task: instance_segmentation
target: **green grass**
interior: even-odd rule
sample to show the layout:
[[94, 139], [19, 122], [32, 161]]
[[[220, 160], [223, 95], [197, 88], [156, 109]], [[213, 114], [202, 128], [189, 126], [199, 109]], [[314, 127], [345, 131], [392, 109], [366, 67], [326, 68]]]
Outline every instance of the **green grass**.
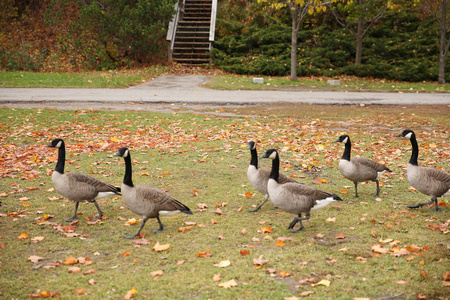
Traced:
[[264, 76], [264, 84], [257, 84], [253, 83], [253, 78], [259, 76], [220, 75], [212, 78], [205, 86], [216, 89], [233, 90], [265, 90], [288, 89], [326, 90], [347, 91], [368, 91], [391, 92], [450, 92], [450, 83], [442, 85], [435, 82], [422, 82], [416, 83], [398, 82], [383, 80], [372, 80], [363, 78], [351, 77], [334, 78], [341, 80], [340, 85], [336, 86], [332, 86], [327, 83], [328, 78], [319, 77], [315, 78], [301, 77], [296, 81], [292, 81], [287, 77], [268, 77]]
[[[364, 107], [297, 105], [272, 106], [248, 106], [223, 110], [239, 114], [236, 118], [186, 113], [166, 114], [143, 112], [72, 111], [0, 109], [1, 168], [0, 263], [1, 293], [5, 299], [27, 298], [42, 291], [56, 291], [62, 299], [123, 299], [129, 290], [136, 289], [135, 299], [162, 298], [192, 299], [281, 299], [294, 296], [301, 297], [301, 292], [314, 291], [307, 299], [351, 299], [355, 297], [416, 299], [419, 294], [435, 299], [448, 297], [448, 287], [443, 286], [442, 277], [449, 265], [448, 234], [428, 229], [428, 225], [448, 223], [448, 206], [436, 214], [425, 207], [415, 210], [406, 209], [405, 205], [429, 200], [427, 196], [409, 190], [405, 170], [411, 149], [408, 140], [392, 137], [406, 127], [414, 129], [418, 137], [421, 164], [449, 170], [448, 129], [448, 106], [430, 107], [368, 106]], [[107, 217], [100, 224], [88, 225], [88, 219], [97, 213], [93, 204], [81, 204], [75, 232], [82, 236], [68, 238], [48, 224], [36, 222], [46, 215], [53, 216], [46, 221], [65, 225], [62, 219], [71, 216], [75, 205], [52, 190], [51, 173], [57, 158], [56, 149], [44, 147], [55, 137], [63, 137], [66, 143], [66, 171], [80, 171], [120, 186], [124, 171], [123, 159], [111, 156], [122, 146], [130, 147], [133, 161], [133, 179], [135, 184], [150, 184], [167, 191], [189, 207], [195, 214], [162, 219], [165, 231], [154, 235], [151, 230], [157, 228], [156, 220], [149, 220], [142, 231], [150, 244], [133, 247], [134, 240], [126, 240], [124, 236], [135, 232], [139, 225], [125, 226], [126, 220], [139, 217], [124, 207], [120, 197], [108, 198], [99, 205]], [[267, 148], [280, 148], [283, 172], [305, 183], [340, 195], [345, 200], [314, 212], [301, 233], [290, 233], [287, 227], [293, 216], [281, 211], [271, 211], [269, 202], [256, 214], [247, 210], [264, 199], [247, 183], [246, 172], [250, 157], [246, 147], [249, 140], [259, 141], [259, 155]], [[385, 161], [394, 172], [382, 176], [381, 201], [374, 201], [375, 183], [360, 184], [360, 199], [351, 199], [354, 185], [340, 175], [337, 166], [344, 145], [332, 143], [342, 133], [349, 133], [354, 143], [353, 154]], [[397, 247], [417, 246], [422, 250], [400, 257], [373, 253], [372, 246], [386, 239], [399, 240]], [[51, 262], [63, 262], [69, 257], [90, 257], [94, 264], [87, 266], [77, 264], [81, 273], [69, 273], [66, 265], [43, 269]], [[251, 261], [261, 255], [270, 262], [257, 269]], [[155, 252], [150, 249], [157, 243], [171, 245], [167, 251]], [[278, 237], [293, 237], [282, 248], [275, 245]], [[185, 232], [177, 232], [187, 222], [197, 222], [196, 226]], [[218, 285], [234, 278], [237, 286], [226, 289]], [[225, 203], [222, 216], [215, 214], [216, 203]], [[212, 257], [197, 257], [195, 253], [211, 249]], [[213, 265], [230, 259], [231, 265], [222, 269]], [[33, 255], [45, 258], [36, 264], [26, 260]], [[311, 184], [314, 176], [329, 182], [319, 185]], [[310, 286], [324, 279], [330, 281], [330, 286]], [[273, 228], [273, 233], [258, 233], [264, 225]], [[204, 211], [198, 211], [196, 203], [205, 203], [209, 207]], [[161, 269], [165, 273], [157, 278], [149, 274]], [[271, 166], [268, 160], [260, 160], [261, 167]], [[46, 238], [36, 243], [31, 240], [39, 235]], [[19, 240], [20, 233], [29, 233], [29, 238]], [[222, 281], [213, 281], [214, 274], [220, 274]], [[81, 274], [91, 268], [97, 272], [87, 275]], [[265, 268], [277, 270], [272, 277]], [[282, 271], [291, 274], [285, 278], [279, 276]], [[74, 290], [85, 289], [79, 297]], [[254, 195], [248, 199], [244, 196], [248, 191]], [[249, 250], [249, 255], [241, 255], [241, 250]], [[335, 223], [326, 221], [336, 217]], [[385, 240], [385, 248], [392, 249]], [[342, 233], [346, 238], [336, 239]]]
[[0, 87], [72, 87], [95, 88], [120, 88], [135, 85], [152, 79], [168, 71], [166, 67], [160, 66], [145, 69], [129, 70], [97, 71], [89, 71], [77, 73], [46, 73], [24, 72], [14, 72], [6, 71], [0, 72]]

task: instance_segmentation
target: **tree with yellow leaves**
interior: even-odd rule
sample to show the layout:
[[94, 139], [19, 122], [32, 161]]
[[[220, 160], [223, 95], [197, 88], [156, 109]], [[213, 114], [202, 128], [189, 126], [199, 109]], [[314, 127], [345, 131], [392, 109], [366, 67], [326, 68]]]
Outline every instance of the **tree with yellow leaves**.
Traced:
[[298, 32], [304, 20], [305, 16], [313, 14], [317, 12], [326, 11], [326, 4], [338, 1], [336, 0], [327, 0], [329, 1], [321, 0], [258, 0], [258, 3], [265, 3], [271, 6], [272, 8], [281, 9], [287, 8], [290, 12], [292, 21], [291, 51], [291, 67], [290, 80], [297, 80], [297, 46]]

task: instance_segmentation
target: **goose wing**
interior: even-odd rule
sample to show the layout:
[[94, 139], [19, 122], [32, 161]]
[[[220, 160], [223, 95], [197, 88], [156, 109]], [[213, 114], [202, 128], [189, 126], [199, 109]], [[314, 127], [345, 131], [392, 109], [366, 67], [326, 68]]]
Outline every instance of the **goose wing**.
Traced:
[[317, 189], [308, 186], [303, 184], [295, 183], [285, 183], [287, 184], [283, 184], [283, 187], [290, 191], [290, 193], [300, 196], [305, 196], [309, 199], [314, 200], [319, 200], [327, 198], [336, 196], [335, 194]]
[[141, 198], [154, 203], [156, 211], [175, 211], [190, 212], [189, 208], [176, 199], [169, 194], [151, 186], [139, 185], [137, 191], [137, 198]]
[[106, 183], [86, 174], [77, 172], [66, 173], [66, 175], [69, 179], [69, 185], [73, 188], [76, 186], [83, 190], [87, 190], [99, 193], [102, 192], [112, 192], [120, 195], [120, 188], [108, 183]]
[[359, 167], [364, 167], [369, 168], [376, 171], [376, 172], [389, 171], [390, 171], [386, 166], [373, 160], [367, 158], [357, 157], [353, 157], [355, 158], [351, 158], [351, 162]]

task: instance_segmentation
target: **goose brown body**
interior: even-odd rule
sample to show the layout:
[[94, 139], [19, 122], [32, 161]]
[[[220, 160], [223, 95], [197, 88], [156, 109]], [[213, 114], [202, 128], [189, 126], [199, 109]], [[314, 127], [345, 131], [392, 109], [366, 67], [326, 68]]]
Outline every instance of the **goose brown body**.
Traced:
[[120, 195], [120, 188], [108, 183], [106, 183], [84, 173], [76, 172], [64, 173], [65, 157], [65, 145], [63, 139], [55, 139], [46, 147], [58, 148], [58, 161], [52, 176], [52, 180], [55, 190], [63, 196], [70, 200], [75, 201], [75, 211], [73, 217], [64, 220], [67, 221], [72, 221], [76, 219], [79, 202], [92, 202], [97, 208], [99, 215], [96, 219], [101, 219], [103, 215], [96, 201], [98, 199], [112, 195]]
[[410, 208], [416, 208], [435, 203], [435, 211], [439, 211], [437, 199], [442, 196], [450, 196], [450, 174], [438, 169], [427, 167], [418, 166], [418, 155], [419, 151], [415, 133], [411, 130], [406, 129], [401, 133], [396, 136], [406, 137], [411, 141], [412, 151], [411, 156], [407, 166], [407, 178], [410, 185], [423, 194], [431, 196], [431, 201], [408, 206]]
[[[266, 203], [269, 198], [268, 187], [267, 189], [271, 169], [267, 168], [258, 168], [258, 159], [256, 147], [256, 143], [254, 141], [250, 141], [248, 147], [251, 153], [251, 160], [247, 170], [247, 177], [251, 185], [259, 192], [265, 196], [264, 201], [255, 208], [248, 211], [254, 212], [260, 209], [262, 205]], [[289, 182], [298, 183], [297, 181], [280, 173], [279, 176], [279, 183], [287, 183]]]
[[115, 155], [123, 157], [125, 161], [125, 173], [122, 185], [122, 197], [126, 206], [133, 212], [143, 217], [143, 222], [135, 235], [127, 235], [126, 238], [133, 238], [139, 235], [147, 220], [151, 218], [156, 218], [160, 226], [159, 228], [153, 231], [154, 233], [163, 231], [164, 227], [160, 219], [160, 216], [167, 215], [173, 215], [180, 212], [188, 214], [192, 214], [189, 208], [173, 197], [166, 193], [154, 187], [147, 185], [134, 185], [132, 181], [132, 171], [130, 151], [125, 147], [121, 147]]
[[[342, 200], [340, 197], [335, 194], [310, 187], [303, 184], [289, 182], [287, 183], [281, 183], [278, 181], [279, 175], [279, 166], [280, 162], [278, 152], [274, 149], [269, 149], [261, 158], [272, 158], [272, 167], [268, 185], [268, 189], [269, 195], [274, 205], [287, 212], [298, 215], [289, 225], [287, 229], [292, 229], [291, 232], [297, 232], [303, 229], [302, 221], [310, 218], [310, 211], [322, 208], [335, 201]], [[297, 222], [301, 223], [299, 229], [295, 230], [293, 228]], [[305, 217], [301, 216], [305, 213]]]
[[386, 171], [393, 172], [383, 164], [377, 162], [373, 160], [367, 158], [357, 157], [351, 157], [351, 143], [349, 135], [342, 135], [334, 142], [341, 142], [345, 144], [345, 149], [342, 157], [339, 163], [339, 169], [342, 175], [353, 182], [355, 187], [355, 198], [359, 197], [357, 188], [359, 182], [371, 181], [375, 181], [377, 186], [377, 192], [374, 198], [380, 197], [379, 196], [380, 189], [379, 184], [379, 176]]

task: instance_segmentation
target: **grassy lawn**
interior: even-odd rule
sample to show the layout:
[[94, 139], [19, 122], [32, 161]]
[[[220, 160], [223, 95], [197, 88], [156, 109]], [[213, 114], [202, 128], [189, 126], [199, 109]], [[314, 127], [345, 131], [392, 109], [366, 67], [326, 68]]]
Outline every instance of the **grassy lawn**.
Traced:
[[[145, 112], [72, 111], [9, 109], [0, 109], [1, 192], [0, 229], [0, 294], [7, 300], [53, 295], [65, 299], [282, 299], [290, 297], [313, 299], [352, 299], [360, 297], [374, 299], [448, 299], [450, 288], [443, 280], [444, 273], [449, 272], [450, 245], [448, 236], [449, 210], [448, 197], [437, 214], [425, 207], [413, 211], [404, 206], [430, 200], [426, 196], [410, 189], [406, 177], [406, 167], [411, 151], [409, 140], [393, 137], [407, 127], [416, 131], [420, 149], [419, 164], [450, 170], [448, 106], [325, 106], [287, 105], [224, 107], [222, 111], [236, 113], [235, 118], [179, 112], [168, 114]], [[93, 204], [80, 204], [78, 222], [70, 226], [62, 220], [73, 213], [74, 205], [52, 189], [51, 174], [57, 159], [56, 149], [44, 147], [55, 137], [64, 138], [66, 143], [66, 171], [79, 171], [120, 186], [124, 173], [123, 159], [111, 156], [123, 145], [131, 149], [134, 184], [149, 184], [165, 190], [192, 209], [193, 214], [162, 219], [166, 230], [155, 235], [151, 230], [158, 227], [156, 220], [149, 220], [143, 230], [144, 238], [127, 240], [124, 235], [135, 233], [139, 225], [132, 221], [140, 218], [124, 207], [120, 197], [101, 199], [100, 206], [106, 217], [99, 223], [88, 222], [97, 212]], [[258, 141], [260, 156], [266, 148], [280, 149], [282, 172], [302, 182], [339, 195], [345, 200], [312, 213], [302, 232], [292, 233], [286, 228], [294, 216], [271, 208], [268, 202], [256, 214], [247, 211], [264, 199], [248, 183], [246, 176], [250, 155], [246, 147], [249, 140]], [[342, 177], [336, 167], [345, 147], [332, 142], [343, 133], [349, 134], [353, 142], [353, 155], [384, 161], [393, 172], [382, 175], [381, 199], [374, 200], [375, 183], [359, 184], [360, 199], [352, 199], [353, 183]], [[159, 253], [152, 250], [157, 242], [171, 247]], [[252, 262], [261, 256], [267, 262], [260, 267]], [[260, 160], [260, 167], [270, 167], [270, 161]]]
[[98, 71], [89, 71], [77, 73], [45, 73], [23, 72], [0, 72], [0, 87], [72, 87], [95, 88], [122, 88], [138, 84], [152, 79], [168, 71], [168, 69], [162, 66], [158, 66], [144, 69], [130, 70]]
[[[224, 74], [218, 70], [208, 70], [202, 72], [196, 69], [187, 70], [187, 74], [208, 74], [208, 81], [203, 85], [208, 88], [231, 90], [274, 90], [278, 89], [291, 90], [320, 90], [343, 91], [368, 91], [391, 92], [450, 92], [450, 83], [442, 85], [432, 82], [409, 83], [405, 82], [395, 82], [384, 80], [377, 80], [353, 77], [344, 77], [338, 78], [341, 82], [339, 86], [332, 86], [327, 83], [328, 78], [320, 77], [302, 77], [296, 81], [292, 81], [287, 77], [264, 77], [264, 84], [257, 84], [253, 83], [254, 76], [244, 76]], [[173, 67], [158, 66], [150, 68], [134, 70], [94, 71], [89, 71], [77, 73], [43, 73], [21, 72], [0, 72], [0, 87], [72, 87], [95, 88], [124, 88], [142, 83], [164, 74], [186, 74], [186, 70]]]
[[270, 77], [262, 76], [264, 79], [264, 84], [254, 84], [252, 79], [259, 76], [218, 75], [213, 77], [205, 84], [208, 88], [231, 90], [264, 90], [287, 89], [320, 90], [353, 91], [367, 91], [390, 92], [450, 92], [450, 84], [448, 83], [441, 85], [434, 82], [421, 82], [417, 83], [397, 82], [376, 79], [378, 80], [353, 77], [334, 78], [340, 80], [340, 85], [330, 85], [327, 83], [328, 79], [321, 77], [313, 78], [305, 77], [301, 77], [296, 81], [292, 81], [287, 77]]

